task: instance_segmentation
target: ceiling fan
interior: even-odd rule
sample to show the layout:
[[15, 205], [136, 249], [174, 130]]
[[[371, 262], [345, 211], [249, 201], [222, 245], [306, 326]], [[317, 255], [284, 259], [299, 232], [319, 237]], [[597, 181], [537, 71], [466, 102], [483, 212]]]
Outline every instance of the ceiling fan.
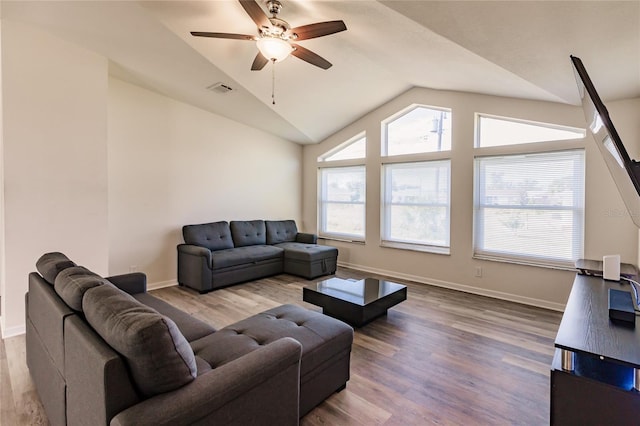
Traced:
[[258, 27], [258, 36], [228, 33], [206, 32], [191, 32], [192, 36], [255, 41], [259, 50], [253, 62], [251, 70], [256, 71], [261, 70], [270, 61], [279, 62], [291, 55], [326, 70], [332, 66], [330, 62], [313, 52], [295, 43], [297, 41], [321, 37], [346, 30], [346, 26], [342, 20], [321, 22], [293, 28], [285, 21], [277, 17], [283, 7], [279, 0], [267, 0], [266, 5], [272, 16], [268, 17], [255, 0], [239, 0], [241, 5]]

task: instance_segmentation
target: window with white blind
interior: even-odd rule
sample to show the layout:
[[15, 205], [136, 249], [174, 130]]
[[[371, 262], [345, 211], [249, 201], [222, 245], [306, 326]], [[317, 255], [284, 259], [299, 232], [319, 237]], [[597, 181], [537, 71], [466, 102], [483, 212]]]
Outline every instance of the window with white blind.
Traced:
[[319, 223], [319, 232], [321, 236], [359, 240], [364, 240], [365, 232], [365, 199], [366, 185], [365, 166], [320, 168]]
[[475, 165], [474, 256], [482, 258], [513, 261], [548, 266], [573, 266], [573, 262], [583, 256], [584, 214], [584, 185], [585, 167], [584, 150], [568, 150], [564, 151], [485, 157], [476, 157]]
[[383, 164], [382, 236], [383, 245], [444, 253], [448, 253], [450, 237], [449, 233], [450, 211], [450, 159], [443, 160], [407, 163]]

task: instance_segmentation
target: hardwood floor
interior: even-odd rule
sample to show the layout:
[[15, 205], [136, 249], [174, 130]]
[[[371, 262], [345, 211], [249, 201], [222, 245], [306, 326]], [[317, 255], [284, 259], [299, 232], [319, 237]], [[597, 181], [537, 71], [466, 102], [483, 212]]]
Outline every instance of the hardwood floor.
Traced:
[[[429, 424], [452, 425], [541, 425], [549, 423], [549, 368], [553, 354], [553, 343], [561, 317], [561, 313], [420, 284], [394, 280], [408, 285], [408, 299], [389, 310], [388, 314], [355, 331], [351, 360], [351, 378], [345, 390], [332, 396], [302, 419], [301, 425], [420, 425]], [[185, 288], [177, 287], [156, 290], [151, 293], [219, 328], [269, 308], [285, 303], [294, 303], [316, 311], [321, 309], [302, 301], [302, 288], [308, 281], [287, 274], [235, 286], [202, 295]], [[24, 335], [4, 340], [0, 346], [0, 425], [48, 424], [29, 378], [24, 358]], [[336, 277], [362, 279], [366, 274], [340, 267]]]

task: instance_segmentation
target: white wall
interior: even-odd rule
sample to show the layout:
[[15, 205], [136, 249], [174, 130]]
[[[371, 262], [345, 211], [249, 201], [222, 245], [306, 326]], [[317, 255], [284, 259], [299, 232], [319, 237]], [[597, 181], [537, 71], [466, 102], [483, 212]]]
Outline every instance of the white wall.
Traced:
[[[319, 144], [304, 146], [303, 159], [303, 221], [308, 228], [317, 227], [317, 157], [364, 130], [367, 135], [367, 179], [366, 244], [330, 241], [326, 243], [339, 247], [339, 263], [360, 269], [473, 292], [561, 310], [566, 301], [574, 276], [573, 272], [472, 259], [474, 120], [474, 114], [478, 112], [585, 128], [584, 119], [581, 108], [559, 104], [417, 88], [409, 91], [365, 116]], [[451, 219], [451, 255], [442, 255], [380, 247], [380, 135], [381, 121], [412, 104], [421, 104], [451, 108], [453, 117]], [[594, 143], [589, 139], [585, 142], [586, 154], [586, 213], [585, 258], [600, 258], [606, 254], [619, 253], [624, 262], [636, 263], [638, 256], [638, 232], [628, 216], [604, 216], [604, 211], [625, 211], [624, 205]], [[619, 102], [611, 108], [612, 118], [619, 127], [625, 142], [635, 143], [640, 137], [637, 121], [639, 109], [638, 103]], [[475, 277], [475, 270], [478, 265], [484, 271], [481, 278]]]
[[301, 220], [301, 146], [122, 81], [111, 77], [109, 85], [109, 270], [111, 274], [126, 273], [133, 266], [147, 274], [150, 286], [176, 283], [176, 245], [182, 242], [182, 225], [222, 220], [289, 219]]
[[24, 330], [24, 295], [27, 290], [27, 274], [34, 270], [36, 260], [46, 251], [62, 251], [78, 262], [100, 273], [106, 273], [108, 260], [107, 199], [107, 169], [105, 160], [107, 149], [107, 63], [104, 58], [53, 37], [35, 28], [4, 20], [1, 27], [2, 35], [3, 138], [4, 160], [5, 250], [4, 293], [2, 297], [3, 336], [16, 334]]

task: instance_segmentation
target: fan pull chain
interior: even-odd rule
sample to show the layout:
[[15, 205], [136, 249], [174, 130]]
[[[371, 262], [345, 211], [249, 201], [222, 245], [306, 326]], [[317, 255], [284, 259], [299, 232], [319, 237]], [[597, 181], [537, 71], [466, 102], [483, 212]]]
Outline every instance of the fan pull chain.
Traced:
[[276, 104], [275, 99], [275, 60], [272, 60], [272, 104], [274, 105]]

